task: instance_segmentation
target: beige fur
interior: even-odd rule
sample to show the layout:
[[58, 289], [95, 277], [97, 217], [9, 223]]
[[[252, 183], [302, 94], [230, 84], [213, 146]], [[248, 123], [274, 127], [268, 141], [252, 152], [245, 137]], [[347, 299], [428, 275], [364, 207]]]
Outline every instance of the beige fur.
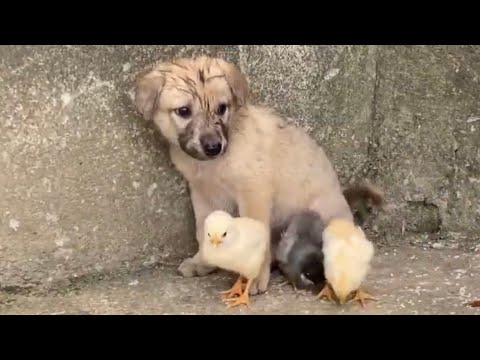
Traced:
[[[280, 116], [270, 109], [253, 105], [248, 102], [248, 88], [247, 81], [236, 67], [220, 59], [202, 57], [194, 59], [182, 59], [172, 63], [161, 63], [139, 78], [136, 88], [136, 105], [146, 119], [153, 120], [170, 144], [170, 156], [176, 167], [188, 181], [196, 219], [198, 243], [203, 242], [203, 222], [207, 215], [215, 210], [222, 210], [259, 220], [273, 227], [282, 225], [294, 213], [302, 209], [309, 208], [318, 211], [327, 224], [332, 218], [342, 218], [353, 222], [353, 217], [332, 165], [321, 147], [301, 129], [289, 124]], [[178, 270], [185, 276], [206, 275], [214, 269], [202, 263], [198, 254], [184, 261]], [[251, 289], [251, 294], [266, 291], [270, 277], [270, 257], [263, 266], [262, 273]], [[205, 137], [221, 145], [221, 151], [218, 155], [209, 157], [202, 148], [202, 141]], [[188, 106], [192, 113], [187, 119], [179, 117], [177, 109]], [[219, 115], [220, 104], [227, 104], [227, 109], [223, 115]]]

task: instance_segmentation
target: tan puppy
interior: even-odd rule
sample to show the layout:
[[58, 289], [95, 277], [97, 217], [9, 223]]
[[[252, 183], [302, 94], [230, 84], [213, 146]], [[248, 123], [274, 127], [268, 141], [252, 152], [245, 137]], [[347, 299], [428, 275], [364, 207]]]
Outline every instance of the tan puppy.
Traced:
[[[215, 210], [224, 210], [230, 213], [259, 220], [272, 227], [282, 226], [292, 214], [306, 208], [316, 210], [327, 224], [332, 218], [341, 218], [353, 223], [353, 217], [333, 167], [323, 150], [304, 130], [289, 124], [272, 110], [248, 104], [248, 85], [246, 79], [235, 66], [220, 59], [205, 57], [182, 59], [172, 62], [159, 64], [137, 79], [135, 101], [139, 111], [148, 120], [153, 120], [170, 145], [170, 156], [175, 166], [188, 181], [196, 220], [196, 236], [199, 243], [203, 242], [203, 224], [206, 216]], [[185, 277], [203, 276], [215, 270], [201, 262], [198, 252], [194, 257], [187, 259], [180, 265], [179, 270]], [[270, 260], [268, 256], [260, 276], [250, 289], [250, 294], [266, 292], [270, 277]]]

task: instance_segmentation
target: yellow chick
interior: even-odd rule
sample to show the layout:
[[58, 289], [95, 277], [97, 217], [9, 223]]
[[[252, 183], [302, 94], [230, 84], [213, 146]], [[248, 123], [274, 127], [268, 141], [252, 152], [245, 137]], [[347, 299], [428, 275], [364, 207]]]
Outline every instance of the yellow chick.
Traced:
[[323, 236], [323, 248], [325, 277], [327, 281], [325, 286], [319, 294], [318, 298], [325, 297], [332, 301], [335, 294], [340, 304], [344, 304], [351, 293], [355, 291], [355, 297], [350, 301], [359, 301], [364, 308], [366, 300], [377, 300], [373, 297], [359, 288], [370, 270], [370, 264], [374, 254], [374, 246], [366, 237], [362, 229], [351, 222], [344, 220], [337, 219], [332, 221], [324, 231]]
[[[269, 228], [261, 222], [245, 217], [234, 217], [223, 211], [218, 210], [213, 212], [205, 219], [204, 226], [204, 240], [201, 246], [200, 253], [206, 263], [212, 266], [216, 267], [239, 274], [240, 276], [231, 289], [223, 292], [224, 300], [228, 307], [232, 307], [244, 304], [249, 308], [249, 290], [253, 281], [259, 276], [269, 248]], [[246, 284], [242, 281], [246, 279]]]

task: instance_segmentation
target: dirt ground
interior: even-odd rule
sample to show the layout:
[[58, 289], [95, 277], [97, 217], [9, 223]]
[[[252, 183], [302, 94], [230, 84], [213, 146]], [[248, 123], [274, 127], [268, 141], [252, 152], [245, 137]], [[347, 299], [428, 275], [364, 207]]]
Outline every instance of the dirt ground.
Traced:
[[320, 314], [446, 314], [463, 314], [480, 315], [480, 309], [467, 306], [468, 302], [480, 298], [480, 252], [467, 253], [460, 250], [406, 247], [394, 249], [382, 248], [378, 253], [364, 288], [379, 298], [379, 302], [369, 302], [364, 310], [357, 304], [349, 304], [343, 307], [316, 299], [315, 293], [303, 291], [294, 291], [278, 273], [274, 273], [269, 291], [265, 294], [251, 298], [251, 308], [226, 309], [220, 300], [218, 292], [227, 289], [235, 278], [230, 274], [219, 272], [203, 278], [186, 279], [177, 275], [175, 266], [160, 266], [137, 273], [86, 283], [62, 294], [24, 295], [0, 294], [0, 314]]

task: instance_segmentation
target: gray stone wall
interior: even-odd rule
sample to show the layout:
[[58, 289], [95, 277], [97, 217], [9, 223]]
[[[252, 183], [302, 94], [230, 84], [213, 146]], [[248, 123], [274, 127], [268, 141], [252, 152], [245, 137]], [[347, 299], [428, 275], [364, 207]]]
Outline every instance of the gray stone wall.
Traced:
[[169, 163], [162, 140], [134, 111], [129, 93], [133, 75], [157, 60], [203, 53], [221, 56], [237, 63], [248, 76], [254, 100], [273, 106], [287, 116], [297, 119], [323, 145], [334, 162], [344, 183], [367, 177], [386, 189], [388, 208], [371, 221], [378, 239], [395, 245], [412, 236], [418, 239], [434, 234], [450, 241], [468, 244], [480, 240], [480, 48], [476, 46], [57, 46], [1, 46], [0, 51], [0, 249], [0, 287], [13, 291], [27, 291], [31, 288], [67, 283], [83, 277], [134, 270], [161, 262], [174, 263], [194, 252], [192, 213], [185, 184]]

